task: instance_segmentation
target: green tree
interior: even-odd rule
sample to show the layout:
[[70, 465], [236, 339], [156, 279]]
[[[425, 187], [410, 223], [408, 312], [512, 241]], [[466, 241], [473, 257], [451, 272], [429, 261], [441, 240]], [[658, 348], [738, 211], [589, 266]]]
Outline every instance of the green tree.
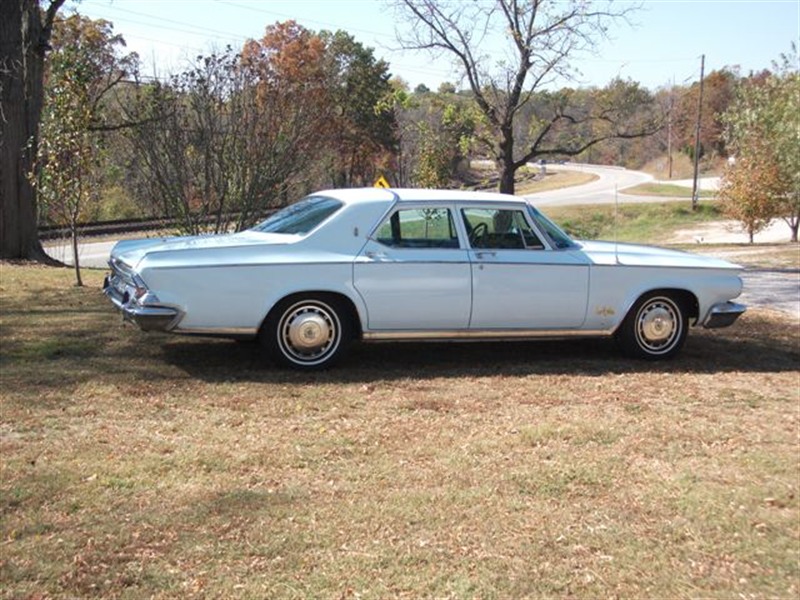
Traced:
[[[800, 219], [800, 108], [800, 75], [797, 46], [793, 44], [790, 53], [781, 57], [781, 62], [773, 65], [774, 73], [742, 82], [730, 109], [724, 115], [728, 146], [736, 160], [726, 174], [723, 188], [733, 217], [741, 212], [759, 214], [762, 221], [777, 216], [783, 218], [790, 228], [792, 241], [797, 242]], [[741, 185], [747, 176], [752, 183], [748, 185]], [[755, 193], [756, 185], [761, 192]]]
[[399, 145], [397, 179], [399, 185], [421, 187], [446, 187], [450, 186], [475, 143], [481, 120], [481, 116], [470, 98], [464, 98], [452, 93], [407, 94], [404, 90], [398, 89], [391, 98], [397, 115]]
[[106, 126], [102, 114], [102, 104], [107, 94], [124, 76], [137, 59], [135, 55], [119, 56], [118, 49], [125, 44], [120, 36], [114, 35], [111, 23], [103, 20], [94, 21], [76, 14], [64, 19], [55, 19], [52, 50], [48, 62], [46, 91], [36, 164], [30, 175], [39, 194], [40, 210], [49, 222], [67, 226], [70, 232], [77, 285], [82, 285], [78, 248], [78, 227], [97, 202], [102, 178], [99, 166], [101, 144], [100, 133]]
[[382, 172], [389, 170], [396, 152], [395, 122], [394, 111], [381, 102], [392, 93], [387, 62], [374, 58], [373, 50], [362, 45], [346, 32], [338, 31], [334, 33], [324, 32], [320, 34], [326, 45], [326, 59], [328, 66], [330, 98], [333, 106], [327, 152], [325, 161], [331, 182], [335, 187], [348, 187], [371, 185]]

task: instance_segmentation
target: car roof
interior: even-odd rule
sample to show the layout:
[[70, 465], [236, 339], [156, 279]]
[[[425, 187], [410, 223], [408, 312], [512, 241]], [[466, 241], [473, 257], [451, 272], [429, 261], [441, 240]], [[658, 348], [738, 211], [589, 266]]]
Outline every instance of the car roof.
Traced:
[[335, 198], [348, 204], [395, 201], [401, 202], [441, 202], [445, 201], [452, 202], [525, 202], [524, 198], [493, 192], [481, 192], [461, 190], [428, 189], [424, 188], [376, 188], [358, 188], [336, 189], [322, 191], [312, 194]]

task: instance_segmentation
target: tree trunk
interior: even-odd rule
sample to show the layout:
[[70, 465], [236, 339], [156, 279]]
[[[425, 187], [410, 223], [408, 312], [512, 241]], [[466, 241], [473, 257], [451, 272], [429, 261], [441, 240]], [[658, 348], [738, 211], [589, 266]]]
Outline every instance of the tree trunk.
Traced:
[[514, 195], [515, 191], [515, 171], [514, 166], [501, 163], [499, 165], [499, 192], [501, 193]]
[[0, 258], [31, 259], [52, 263], [43, 250], [38, 238], [36, 192], [29, 177], [34, 165], [37, 148], [38, 128], [41, 116], [44, 93], [44, 58], [50, 35], [50, 28], [55, 12], [65, 0], [53, 0], [48, 10], [44, 26], [38, 2], [34, 0], [3, 0], [0, 4], [0, 37], [3, 41], [0, 60]]
[[74, 269], [76, 277], [76, 287], [82, 287], [83, 285], [79, 260], [79, 251], [77, 223], [73, 222], [70, 228], [72, 249], [74, 264]]
[[502, 139], [499, 145], [499, 155], [497, 160], [497, 164], [499, 172], [499, 192], [502, 193], [513, 195], [515, 191], [515, 176], [516, 168], [514, 164], [513, 149], [513, 132], [510, 126], [501, 128], [502, 135]]

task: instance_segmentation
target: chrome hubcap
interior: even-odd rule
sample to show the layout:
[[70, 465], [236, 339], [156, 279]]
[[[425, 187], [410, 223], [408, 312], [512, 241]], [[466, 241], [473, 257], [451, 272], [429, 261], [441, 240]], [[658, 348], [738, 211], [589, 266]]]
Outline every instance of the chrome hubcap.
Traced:
[[652, 341], [661, 341], [668, 339], [674, 328], [674, 324], [673, 315], [667, 310], [662, 307], [657, 307], [644, 315], [642, 321], [642, 332], [645, 338]]
[[288, 332], [289, 341], [294, 348], [309, 350], [317, 349], [324, 346], [325, 342], [330, 338], [331, 332], [329, 325], [323, 317], [318, 314], [310, 312], [298, 315], [289, 323]]
[[325, 359], [326, 355], [334, 351], [339, 344], [339, 324], [335, 312], [322, 303], [314, 303], [302, 302], [292, 307], [285, 312], [280, 324], [280, 345], [285, 355], [295, 362], [306, 364], [313, 364]]
[[650, 352], [666, 352], [677, 339], [680, 330], [681, 316], [677, 307], [666, 299], [656, 299], [642, 307], [639, 313], [637, 335], [642, 346]]

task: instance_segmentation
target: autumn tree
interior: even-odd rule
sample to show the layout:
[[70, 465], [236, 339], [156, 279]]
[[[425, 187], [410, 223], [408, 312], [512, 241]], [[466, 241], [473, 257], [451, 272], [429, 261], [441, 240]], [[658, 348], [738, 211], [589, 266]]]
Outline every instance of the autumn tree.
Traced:
[[[728, 155], [725, 143], [723, 115], [729, 108], [733, 100], [738, 78], [734, 72], [728, 69], [714, 70], [705, 77], [703, 84], [703, 100], [700, 112], [700, 153], [718, 157]], [[699, 82], [686, 88], [677, 88], [673, 116], [673, 133], [676, 146], [693, 157], [700, 90]]]
[[50, 40], [54, 19], [65, 0], [51, 0], [42, 8], [38, 0], [3, 0], [0, 4], [0, 109], [0, 258], [26, 258], [48, 261], [38, 239], [36, 191], [28, 175], [33, 167], [36, 158], [44, 91], [44, 67], [46, 54], [50, 47]]
[[729, 164], [721, 180], [720, 196], [725, 214], [739, 222], [748, 235], [751, 244], [754, 240], [754, 235], [768, 226], [774, 217], [778, 217], [778, 207], [774, 199], [784, 193], [785, 189], [780, 177], [780, 172], [773, 158], [769, 145], [762, 139], [757, 146], [752, 148], [753, 152], [748, 152], [737, 157], [734, 163]]
[[[515, 172], [534, 159], [555, 156], [576, 156], [604, 140], [648, 135], [659, 128], [656, 123], [633, 124], [624, 119], [619, 120], [614, 109], [601, 103], [598, 110], [580, 114], [574, 111], [564, 96], [555, 99], [550, 112], [542, 115], [523, 143], [517, 135], [519, 114], [533, 100], [535, 93], [558, 78], [572, 76], [570, 61], [576, 54], [594, 47], [599, 40], [605, 38], [608, 25], [624, 18], [637, 7], [628, 4], [618, 9], [610, 2], [538, 0], [495, 0], [484, 2], [462, 2], [458, 0], [395, 0], [394, 4], [407, 26], [399, 35], [400, 44], [406, 49], [429, 51], [436, 56], [444, 55], [454, 59], [490, 129], [492, 142], [489, 150], [500, 171], [500, 192], [513, 193]], [[558, 129], [586, 130], [591, 125], [591, 135], [560, 136], [557, 142], [552, 135]], [[494, 41], [503, 42], [503, 51], [497, 52]], [[489, 52], [502, 58], [494, 61]]]
[[800, 118], [800, 76], [797, 47], [793, 44], [791, 53], [781, 56], [781, 62], [773, 65], [774, 72], [766, 77], [743, 81], [730, 108], [724, 115], [723, 119], [727, 126], [727, 141], [735, 160], [723, 178], [723, 193], [732, 216], [741, 220], [741, 215], [758, 215], [758, 224], [777, 216], [783, 218], [790, 227], [792, 241], [797, 241], [800, 222]]

